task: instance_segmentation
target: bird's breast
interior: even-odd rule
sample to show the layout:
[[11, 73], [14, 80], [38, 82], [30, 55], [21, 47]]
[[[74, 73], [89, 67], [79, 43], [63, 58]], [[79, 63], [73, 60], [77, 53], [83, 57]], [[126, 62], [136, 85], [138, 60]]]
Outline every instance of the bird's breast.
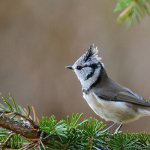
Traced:
[[94, 112], [102, 118], [106, 120], [107, 121], [112, 121], [118, 123], [129, 122], [133, 120], [138, 119], [139, 117], [135, 111], [124, 102], [109, 101], [101, 99], [97, 96], [96, 96], [94, 92], [90, 92], [87, 94], [83, 93], [83, 96], [85, 100], [86, 100], [88, 104]]

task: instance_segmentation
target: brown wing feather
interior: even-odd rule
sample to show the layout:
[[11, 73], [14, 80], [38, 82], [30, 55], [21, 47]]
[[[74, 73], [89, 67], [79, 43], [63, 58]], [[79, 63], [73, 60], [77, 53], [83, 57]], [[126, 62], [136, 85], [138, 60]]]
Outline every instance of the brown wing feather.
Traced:
[[133, 91], [128, 90], [127, 91], [119, 92], [117, 96], [115, 98], [117, 99], [115, 100], [122, 101], [130, 103], [133, 103], [139, 105], [150, 107], [150, 101], [145, 100], [145, 99], [137, 94], [132, 92]]
[[137, 94], [132, 92], [132, 91], [128, 89], [124, 89], [123, 91], [119, 91], [118, 93], [107, 92], [109, 91], [105, 92], [103, 90], [102, 94], [100, 91], [100, 93], [98, 92], [94, 92], [98, 97], [104, 100], [110, 101], [114, 101], [125, 102], [134, 104], [138, 105], [147, 106], [145, 107], [150, 107], [150, 101], [145, 100], [145, 99]]

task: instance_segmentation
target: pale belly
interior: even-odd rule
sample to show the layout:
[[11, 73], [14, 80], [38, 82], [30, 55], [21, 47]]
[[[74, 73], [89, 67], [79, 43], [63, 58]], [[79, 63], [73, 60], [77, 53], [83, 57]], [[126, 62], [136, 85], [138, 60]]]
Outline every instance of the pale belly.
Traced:
[[106, 120], [107, 121], [112, 121], [116, 123], [125, 123], [136, 120], [137, 119], [141, 116], [131, 107], [130, 107], [124, 102], [120, 102], [108, 101], [100, 99], [92, 92], [88, 94], [88, 95], [83, 93], [83, 96], [85, 100], [86, 100], [88, 104], [94, 112], [102, 118]]

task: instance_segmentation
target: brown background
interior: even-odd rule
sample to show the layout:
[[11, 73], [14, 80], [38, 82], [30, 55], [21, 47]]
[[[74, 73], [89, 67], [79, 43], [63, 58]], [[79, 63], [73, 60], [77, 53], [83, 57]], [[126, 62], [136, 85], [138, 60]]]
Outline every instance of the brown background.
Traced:
[[[83, 113], [85, 117], [92, 116], [98, 118], [91, 110], [83, 99], [80, 84], [73, 73], [65, 69], [65, 65], [72, 63], [76, 60], [91, 43], [95, 43], [100, 49], [100, 54], [103, 58], [103, 61], [109, 74], [113, 79], [137, 92], [146, 98], [150, 98], [150, 29], [150, 18], [146, 17], [140, 24], [132, 28], [128, 29], [125, 26], [116, 24], [116, 14], [113, 13], [116, 1], [102, 0], [46, 0], [0, 0], [0, 90], [3, 94], [12, 93], [18, 102], [23, 105], [29, 104], [34, 105], [39, 115], [49, 115], [54, 114], [59, 119], [74, 112]], [[150, 117], [146, 117], [124, 126], [123, 130], [138, 131], [150, 131]]]

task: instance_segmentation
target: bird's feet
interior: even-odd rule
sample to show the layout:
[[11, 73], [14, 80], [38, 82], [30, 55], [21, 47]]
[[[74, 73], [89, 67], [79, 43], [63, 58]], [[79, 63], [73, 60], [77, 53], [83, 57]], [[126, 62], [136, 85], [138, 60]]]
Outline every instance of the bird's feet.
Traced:
[[103, 133], [107, 131], [113, 127], [116, 123], [114, 123], [105, 129], [100, 132]]
[[113, 138], [113, 136], [117, 134], [123, 132], [119, 129], [121, 129], [122, 125], [121, 123], [116, 129], [114, 132], [114, 133], [109, 134], [109, 138]]
[[121, 129], [123, 125], [121, 124], [120, 124], [115, 131], [114, 134], [117, 134], [123, 132], [119, 129]]

